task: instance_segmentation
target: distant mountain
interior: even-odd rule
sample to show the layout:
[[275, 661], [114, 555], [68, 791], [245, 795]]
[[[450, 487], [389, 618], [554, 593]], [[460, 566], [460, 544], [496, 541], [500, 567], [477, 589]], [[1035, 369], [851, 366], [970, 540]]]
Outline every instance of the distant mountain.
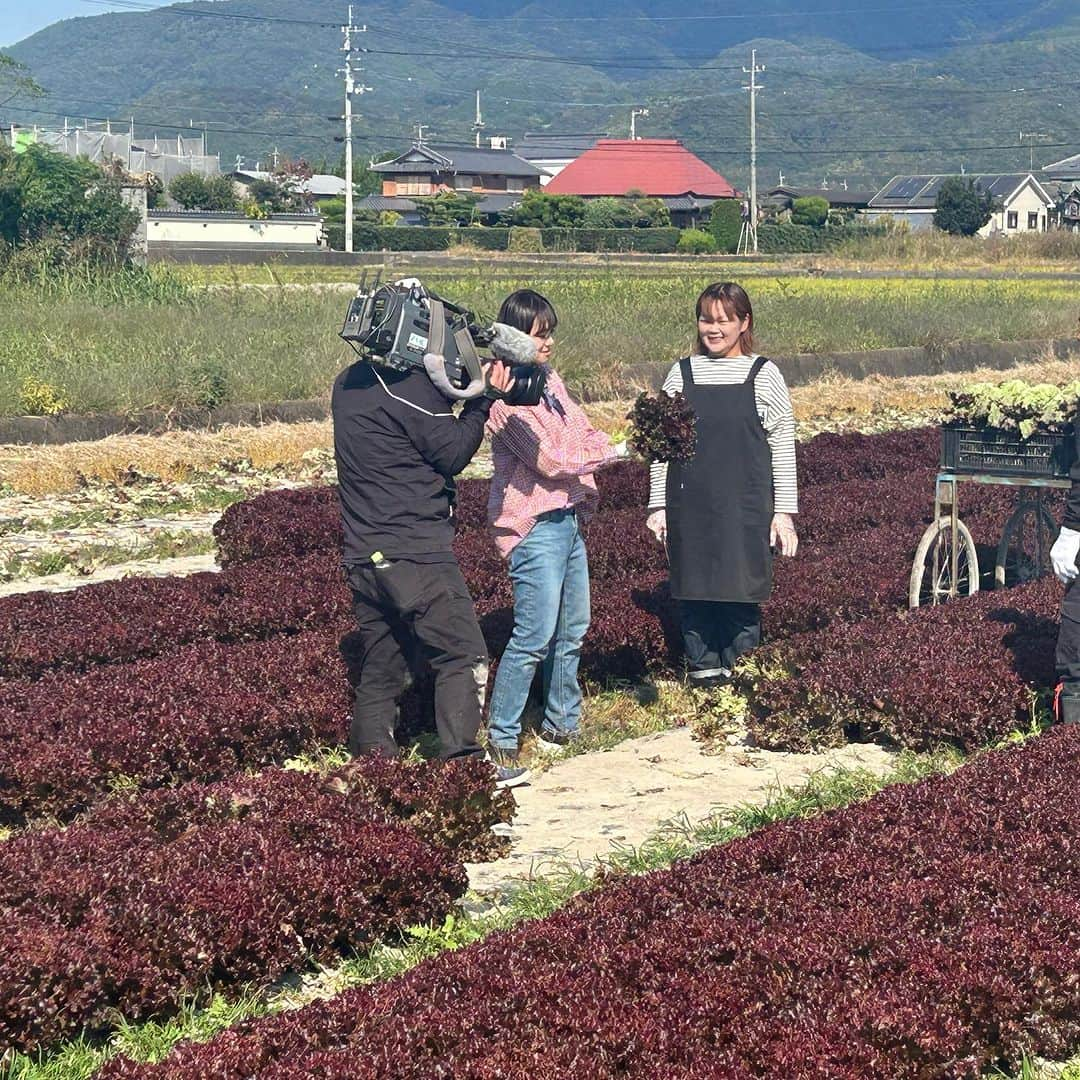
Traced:
[[[629, 5], [611, 0], [535, 0], [516, 4], [511, 0], [382, 0], [362, 7], [363, 83], [375, 88], [358, 99], [357, 148], [363, 154], [402, 149], [419, 123], [443, 141], [471, 141], [476, 88], [481, 90], [486, 136], [535, 130], [627, 132], [631, 106], [648, 107], [638, 133], [678, 137], [741, 187], [748, 176], [747, 94], [741, 89], [752, 46], [765, 66], [759, 98], [759, 167], [762, 187], [779, 180], [813, 184], [827, 177], [863, 187], [905, 171], [1006, 170], [1028, 165], [1030, 139], [1020, 142], [1019, 132], [1038, 133], [1036, 163], [1080, 152], [1080, 110], [1075, 108], [1080, 54], [1080, 15], [1076, 0], [954, 2], [915, 0], [866, 7], [855, 0], [760, 0], [751, 9], [689, 8], [680, 0]], [[227, 166], [240, 154], [250, 166], [278, 152], [334, 162], [341, 152], [340, 26], [347, 6], [338, 0], [204, 0], [151, 11], [103, 14], [56, 23], [10, 49], [49, 93], [37, 103], [14, 101], [0, 109], [0, 120], [62, 125], [64, 118], [133, 118], [138, 134], [171, 134], [178, 126], [202, 128]]]

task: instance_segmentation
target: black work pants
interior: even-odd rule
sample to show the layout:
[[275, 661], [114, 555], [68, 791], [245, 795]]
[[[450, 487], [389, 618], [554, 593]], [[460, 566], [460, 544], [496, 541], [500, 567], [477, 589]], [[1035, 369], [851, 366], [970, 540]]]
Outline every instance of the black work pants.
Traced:
[[1074, 580], [1067, 589], [1063, 601], [1055, 661], [1059, 684], [1057, 693], [1056, 710], [1058, 719], [1070, 723], [1080, 723], [1080, 586], [1080, 580]]
[[362, 650], [348, 749], [355, 755], [374, 751], [395, 757], [400, 751], [393, 737], [397, 703], [410, 677], [407, 657], [417, 650], [430, 664], [435, 676], [435, 720], [444, 759], [482, 753], [477, 741], [488, 671], [487, 650], [464, 579], [456, 562], [424, 563], [397, 561], [351, 567], [347, 573]]
[[759, 604], [724, 601], [680, 600], [679, 607], [684, 650], [691, 680], [725, 676], [730, 673], [738, 657], [758, 646], [761, 639], [761, 610]]

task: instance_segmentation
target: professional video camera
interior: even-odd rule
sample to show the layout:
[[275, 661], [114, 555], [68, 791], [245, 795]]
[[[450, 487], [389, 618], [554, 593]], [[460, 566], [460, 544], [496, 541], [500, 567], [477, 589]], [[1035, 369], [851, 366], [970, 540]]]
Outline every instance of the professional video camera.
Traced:
[[[498, 322], [483, 326], [472, 312], [425, 289], [416, 278], [383, 283], [377, 276], [369, 289], [365, 274], [349, 307], [341, 335], [359, 355], [370, 362], [399, 371], [424, 370], [435, 385], [450, 399], [464, 400], [485, 394], [513, 405], [536, 405], [541, 401], [546, 383], [546, 369], [537, 362], [537, 346], [528, 334]], [[493, 357], [509, 365], [514, 380], [509, 391], [501, 392], [487, 384], [477, 347], [489, 349]]]

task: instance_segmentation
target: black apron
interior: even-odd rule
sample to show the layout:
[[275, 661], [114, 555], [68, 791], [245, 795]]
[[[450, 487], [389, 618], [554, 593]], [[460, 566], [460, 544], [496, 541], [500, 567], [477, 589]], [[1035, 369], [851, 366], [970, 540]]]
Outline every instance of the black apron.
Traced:
[[667, 538], [672, 596], [678, 599], [763, 603], [771, 593], [772, 565], [769, 538], [773, 508], [772, 455], [757, 408], [753, 382], [767, 359], [759, 356], [742, 384], [701, 386], [694, 383], [689, 357], [680, 361], [684, 395], [696, 416], [697, 445], [695, 455], [689, 462], [668, 464], [666, 495]]

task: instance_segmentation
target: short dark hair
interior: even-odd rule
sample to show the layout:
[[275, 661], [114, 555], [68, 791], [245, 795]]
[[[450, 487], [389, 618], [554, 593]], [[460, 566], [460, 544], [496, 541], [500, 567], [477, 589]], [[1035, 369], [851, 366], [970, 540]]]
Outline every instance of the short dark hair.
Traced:
[[[708, 285], [699, 295], [696, 305], [696, 319], [700, 319], [707, 303], [719, 302], [728, 316], [739, 320], [748, 319], [747, 329], [740, 336], [739, 345], [745, 355], [750, 355], [753, 348], [753, 310], [748, 294], [741, 286], [734, 282], [719, 282]], [[704, 354], [708, 351], [699, 333], [696, 333], [696, 346], [698, 354]]]
[[541, 294], [531, 289], [520, 289], [511, 294], [503, 301], [496, 321], [530, 334], [534, 325], [539, 324], [540, 331], [550, 334], [555, 330], [558, 320], [553, 305]]

